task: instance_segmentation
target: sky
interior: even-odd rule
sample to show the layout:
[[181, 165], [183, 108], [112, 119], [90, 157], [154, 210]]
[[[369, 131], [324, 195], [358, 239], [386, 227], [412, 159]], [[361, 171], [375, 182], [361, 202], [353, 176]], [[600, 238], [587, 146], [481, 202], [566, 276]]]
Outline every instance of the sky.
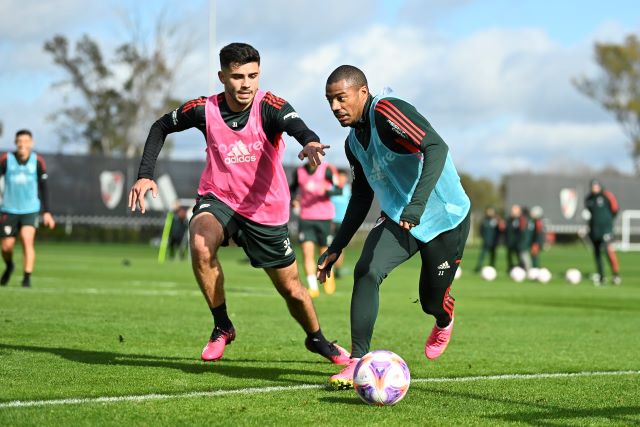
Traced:
[[[594, 42], [622, 42], [631, 32], [640, 35], [640, 8], [630, 0], [599, 1], [415, 0], [327, 0], [323, 1], [247, 0], [241, 3], [220, 0], [215, 3], [215, 27], [209, 28], [210, 0], [185, 2], [114, 0], [91, 2], [76, 0], [39, 1], [35, 0], [0, 0], [0, 119], [4, 124], [4, 133], [0, 139], [0, 150], [11, 150], [16, 129], [32, 128], [40, 153], [81, 153], [82, 144], [62, 146], [49, 116], [75, 99], [69, 90], [54, 85], [65, 78], [42, 48], [44, 42], [59, 33], [74, 41], [87, 33], [108, 52], [127, 40], [126, 18], [135, 17], [150, 34], [158, 13], [164, 10], [172, 23], [179, 24], [179, 32], [194, 41], [190, 53], [178, 66], [174, 95], [183, 101], [222, 90], [214, 75], [218, 68], [216, 53], [226, 44], [237, 40], [254, 45], [261, 52], [261, 87], [289, 101], [308, 125], [331, 147], [326, 158], [339, 166], [347, 165], [342, 146], [347, 132], [334, 120], [324, 96], [324, 84], [329, 73], [342, 63], [356, 65], [366, 73], [373, 94], [388, 86], [396, 95], [412, 103], [446, 141], [458, 170], [475, 176], [496, 179], [513, 172], [568, 172], [613, 166], [629, 174], [633, 169], [625, 136], [611, 114], [577, 91], [570, 81], [581, 76], [596, 77], [599, 73], [593, 58]], [[204, 159], [204, 140], [197, 130], [188, 130], [174, 137], [173, 159]], [[296, 141], [287, 137], [286, 163], [294, 163], [300, 147]], [[215, 46], [209, 46], [209, 31], [214, 31]]]

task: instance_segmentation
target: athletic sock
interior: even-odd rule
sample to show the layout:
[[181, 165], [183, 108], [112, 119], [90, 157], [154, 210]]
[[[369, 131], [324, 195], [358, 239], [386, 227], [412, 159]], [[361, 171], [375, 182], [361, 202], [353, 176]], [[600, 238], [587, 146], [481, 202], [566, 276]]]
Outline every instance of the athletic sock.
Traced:
[[309, 349], [326, 357], [329, 356], [334, 356], [340, 353], [335, 346], [325, 338], [323, 334], [319, 328], [318, 331], [311, 333], [307, 333], [307, 338], [306, 342]]
[[3, 286], [7, 284], [14, 270], [14, 264], [12, 261], [6, 262], [5, 260], [6, 268], [0, 279], [0, 285], [4, 285]]
[[307, 278], [307, 282], [310, 289], [314, 289], [314, 290], [318, 289], [318, 284], [317, 279], [315, 275], [308, 275]]
[[226, 302], [217, 307], [211, 308], [210, 309], [214, 319], [215, 326], [227, 331], [233, 328], [233, 324], [229, 318], [227, 312]]
[[31, 274], [30, 272], [24, 272], [24, 274], [22, 282], [22, 286], [25, 287], [29, 287], [31, 284], [30, 280]]
[[436, 326], [440, 329], [444, 329], [448, 328], [451, 324], [452, 318], [451, 319], [450, 317], [448, 322], [446, 322], [442, 320], [437, 320], [436, 322]]

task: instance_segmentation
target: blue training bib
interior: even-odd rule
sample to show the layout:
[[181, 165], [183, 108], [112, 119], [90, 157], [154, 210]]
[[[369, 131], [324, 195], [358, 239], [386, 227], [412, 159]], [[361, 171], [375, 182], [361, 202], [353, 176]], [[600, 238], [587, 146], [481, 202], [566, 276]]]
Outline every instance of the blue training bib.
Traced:
[[[375, 126], [375, 107], [378, 101], [388, 96], [382, 95], [374, 97], [369, 111], [371, 131], [371, 139], [366, 151], [355, 135], [353, 128], [348, 137], [348, 144], [353, 154], [361, 164], [368, 181], [380, 203], [382, 209], [391, 220], [398, 223], [403, 210], [409, 203], [422, 172], [423, 164], [423, 153], [401, 154], [389, 150], [380, 139]], [[420, 219], [420, 224], [413, 228], [410, 232], [415, 238], [423, 242], [428, 242], [443, 232], [453, 229], [467, 216], [470, 208], [470, 201], [463, 188], [450, 155], [447, 154], [445, 165], [434, 189], [429, 196], [425, 209]]]
[[5, 187], [1, 211], [8, 213], [15, 214], [23, 214], [36, 213], [40, 211], [41, 205], [38, 193], [37, 156], [33, 151], [25, 164], [20, 164], [17, 160], [14, 153], [7, 153], [7, 166], [5, 176]]

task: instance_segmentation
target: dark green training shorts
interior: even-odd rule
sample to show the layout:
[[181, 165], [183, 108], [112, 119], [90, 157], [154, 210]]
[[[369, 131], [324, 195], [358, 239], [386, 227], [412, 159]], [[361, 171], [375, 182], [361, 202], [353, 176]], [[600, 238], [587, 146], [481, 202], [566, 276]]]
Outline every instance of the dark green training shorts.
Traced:
[[38, 229], [39, 223], [39, 212], [34, 213], [23, 214], [1, 213], [0, 216], [0, 229], [1, 237], [16, 237], [21, 227], [26, 226], [32, 226]]
[[299, 241], [302, 242], [310, 241], [315, 243], [320, 246], [327, 246], [329, 242], [328, 241], [331, 229], [331, 220], [299, 220]]
[[227, 205], [212, 194], [208, 194], [197, 199], [196, 204], [193, 209], [192, 221], [199, 213], [210, 212], [220, 223], [224, 231], [224, 238], [222, 246], [228, 246], [230, 237], [239, 246], [243, 248], [253, 267], [262, 268], [278, 268], [288, 266], [295, 262], [295, 253], [291, 247], [287, 224], [276, 226], [263, 225], [250, 220], [235, 212]]

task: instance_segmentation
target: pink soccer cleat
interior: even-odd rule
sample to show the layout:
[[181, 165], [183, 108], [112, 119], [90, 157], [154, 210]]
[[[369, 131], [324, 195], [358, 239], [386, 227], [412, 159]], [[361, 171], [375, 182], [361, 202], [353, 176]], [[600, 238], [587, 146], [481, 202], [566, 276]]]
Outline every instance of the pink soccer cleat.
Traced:
[[333, 348], [334, 347], [338, 354], [331, 355], [329, 358], [332, 363], [338, 365], [345, 365], [350, 363], [350, 354], [347, 350], [340, 346], [335, 343], [332, 343]]
[[450, 340], [453, 328], [454, 318], [452, 317], [449, 325], [444, 328], [439, 328], [436, 324], [433, 328], [426, 342], [425, 349], [425, 354], [428, 359], [433, 360], [440, 356], [445, 350]]
[[236, 335], [235, 329], [233, 327], [229, 330], [224, 330], [218, 327], [215, 327], [207, 344], [203, 349], [201, 356], [202, 361], [214, 361], [218, 360], [223, 356], [224, 350], [226, 345], [231, 343], [235, 339]]
[[336, 390], [342, 390], [349, 389], [353, 388], [353, 379], [356, 366], [360, 360], [359, 358], [354, 358], [349, 360], [347, 366], [343, 368], [340, 372], [330, 377], [329, 383], [332, 388]]

